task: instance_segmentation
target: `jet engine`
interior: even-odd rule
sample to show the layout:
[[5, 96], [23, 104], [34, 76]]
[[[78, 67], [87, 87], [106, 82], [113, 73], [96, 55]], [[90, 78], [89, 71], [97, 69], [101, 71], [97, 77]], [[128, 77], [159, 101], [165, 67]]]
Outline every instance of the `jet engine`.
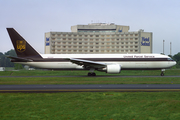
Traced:
[[107, 71], [106, 69], [107, 73], [115, 74], [120, 73], [121, 69], [121, 66], [118, 64], [110, 64], [112, 65], [107, 65], [107, 69], [106, 67]]

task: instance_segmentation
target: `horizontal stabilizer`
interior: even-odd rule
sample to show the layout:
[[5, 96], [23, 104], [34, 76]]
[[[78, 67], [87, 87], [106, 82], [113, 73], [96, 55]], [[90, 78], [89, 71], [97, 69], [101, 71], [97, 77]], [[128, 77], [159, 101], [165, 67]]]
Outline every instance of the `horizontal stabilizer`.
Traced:
[[17, 62], [15, 61], [20, 62], [32, 62], [34, 60], [22, 58], [18, 57], [6, 56], [11, 59], [12, 62]]

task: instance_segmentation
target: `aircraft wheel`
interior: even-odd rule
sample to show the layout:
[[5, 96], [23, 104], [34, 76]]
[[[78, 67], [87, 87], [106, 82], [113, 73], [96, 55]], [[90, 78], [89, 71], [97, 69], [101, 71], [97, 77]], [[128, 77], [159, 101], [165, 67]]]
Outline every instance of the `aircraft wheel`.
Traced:
[[92, 76], [96, 76], [96, 73], [92, 73]]
[[88, 76], [91, 76], [91, 73], [89, 71]]
[[164, 74], [165, 73], [161, 72], [161, 76], [164, 76]]
[[94, 73], [90, 73], [89, 71], [88, 76], [95, 76], [97, 75], [93, 72]]

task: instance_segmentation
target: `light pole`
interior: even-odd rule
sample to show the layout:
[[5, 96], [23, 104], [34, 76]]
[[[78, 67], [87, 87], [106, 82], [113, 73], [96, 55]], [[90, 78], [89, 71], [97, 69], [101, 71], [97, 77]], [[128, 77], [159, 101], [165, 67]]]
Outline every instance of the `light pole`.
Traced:
[[172, 43], [170, 41], [170, 55], [172, 55], [172, 47], [171, 49]]
[[163, 40], [163, 55], [164, 53], [164, 44], [165, 40]]

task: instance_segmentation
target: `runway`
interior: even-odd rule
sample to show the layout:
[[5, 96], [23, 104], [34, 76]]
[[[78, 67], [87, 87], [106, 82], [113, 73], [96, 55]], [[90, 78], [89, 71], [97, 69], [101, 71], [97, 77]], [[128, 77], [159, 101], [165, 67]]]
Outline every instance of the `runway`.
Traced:
[[118, 92], [152, 92], [169, 91], [180, 91], [180, 84], [115, 84], [103, 85], [99, 85], [95, 84], [97, 85], [0, 85], [0, 92], [3, 93], [21, 92], [31, 93], [33, 92], [38, 93], [42, 93], [59, 92], [107, 92], [111, 91]]

